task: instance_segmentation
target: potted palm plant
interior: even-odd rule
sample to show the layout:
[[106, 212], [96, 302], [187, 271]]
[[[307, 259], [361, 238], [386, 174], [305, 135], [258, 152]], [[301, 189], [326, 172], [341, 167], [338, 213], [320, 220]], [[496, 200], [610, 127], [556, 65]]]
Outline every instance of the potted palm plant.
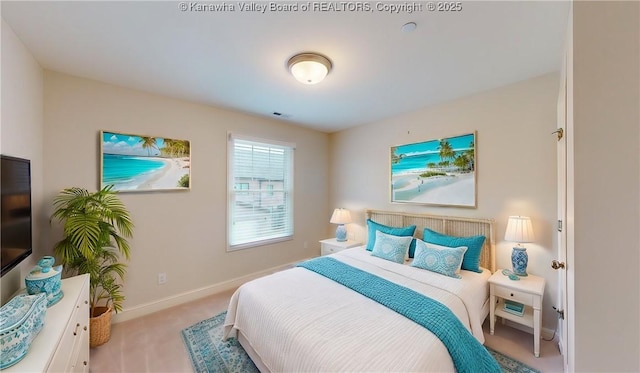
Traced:
[[90, 277], [90, 346], [94, 347], [106, 343], [110, 337], [112, 311], [118, 312], [122, 310], [123, 295], [122, 286], [126, 270], [126, 264], [120, 261], [121, 256], [128, 260], [130, 256], [130, 247], [127, 239], [132, 237], [133, 224], [128, 211], [111, 186], [107, 186], [98, 191], [90, 192], [85, 189], [75, 187], [62, 190], [54, 200], [54, 211], [51, 218], [63, 223], [63, 238], [54, 245], [54, 252], [61, 261], [66, 271], [73, 275], [88, 273]]

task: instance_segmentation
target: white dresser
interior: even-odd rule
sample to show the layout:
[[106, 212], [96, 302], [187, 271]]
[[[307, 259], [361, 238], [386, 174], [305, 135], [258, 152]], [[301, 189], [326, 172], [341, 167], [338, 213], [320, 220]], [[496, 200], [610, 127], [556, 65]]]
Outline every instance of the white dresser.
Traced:
[[13, 366], [4, 370], [3, 372], [89, 372], [89, 274], [82, 275], [62, 280], [62, 290], [64, 297], [56, 304], [47, 308], [44, 326], [32, 343], [27, 354], [24, 359]]

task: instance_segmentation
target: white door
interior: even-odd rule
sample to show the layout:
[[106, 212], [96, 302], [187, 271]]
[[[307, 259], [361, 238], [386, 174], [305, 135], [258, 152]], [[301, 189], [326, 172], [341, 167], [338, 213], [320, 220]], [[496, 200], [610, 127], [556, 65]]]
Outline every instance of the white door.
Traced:
[[571, 371], [573, 364], [570, 364], [570, 357], [573, 351], [573, 335], [569, 328], [569, 319], [573, 314], [569, 308], [572, 302], [568, 302], [569, 293], [567, 285], [567, 275], [570, 264], [567, 253], [568, 244], [567, 237], [567, 187], [572, 181], [567, 178], [571, 176], [567, 174], [568, 164], [568, 148], [572, 148], [567, 139], [572, 138], [573, 82], [573, 56], [572, 13], [570, 9], [565, 55], [561, 72], [560, 86], [557, 109], [557, 173], [558, 187], [557, 192], [558, 218], [557, 237], [558, 247], [557, 260], [553, 260], [552, 267], [556, 269], [558, 274], [559, 288], [557, 301], [559, 314], [558, 325], [560, 347], [563, 357], [564, 372]]
[[567, 344], [566, 307], [566, 270], [566, 240], [567, 236], [565, 227], [566, 223], [566, 199], [567, 195], [566, 182], [567, 175], [566, 156], [566, 81], [563, 69], [560, 85], [560, 91], [558, 100], [557, 139], [557, 214], [558, 218], [557, 237], [558, 246], [557, 259], [552, 262], [552, 267], [557, 270], [559, 284], [558, 289], [557, 311], [559, 312], [558, 329], [560, 338], [559, 342], [564, 361], [565, 373], [567, 370]]

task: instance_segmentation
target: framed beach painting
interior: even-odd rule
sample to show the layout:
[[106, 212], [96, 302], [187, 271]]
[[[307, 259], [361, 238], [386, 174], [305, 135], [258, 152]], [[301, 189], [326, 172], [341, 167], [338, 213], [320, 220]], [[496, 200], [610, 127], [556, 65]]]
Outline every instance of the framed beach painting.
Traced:
[[476, 131], [458, 136], [390, 147], [390, 178], [391, 202], [475, 208], [476, 204], [476, 171], [477, 167], [476, 154], [477, 147], [476, 138]]
[[191, 185], [190, 176], [190, 141], [105, 131], [100, 131], [101, 153], [100, 188], [109, 185], [113, 185], [115, 190], [126, 192], [156, 191], [165, 190], [189, 190]]

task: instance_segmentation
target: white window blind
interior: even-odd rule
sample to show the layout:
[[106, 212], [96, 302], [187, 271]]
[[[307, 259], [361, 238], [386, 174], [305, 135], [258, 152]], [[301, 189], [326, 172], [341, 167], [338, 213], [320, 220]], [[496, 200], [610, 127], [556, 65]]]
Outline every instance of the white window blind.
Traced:
[[235, 250], [290, 239], [293, 235], [293, 156], [295, 145], [272, 141], [229, 134], [228, 197], [229, 201], [228, 216], [228, 250]]

